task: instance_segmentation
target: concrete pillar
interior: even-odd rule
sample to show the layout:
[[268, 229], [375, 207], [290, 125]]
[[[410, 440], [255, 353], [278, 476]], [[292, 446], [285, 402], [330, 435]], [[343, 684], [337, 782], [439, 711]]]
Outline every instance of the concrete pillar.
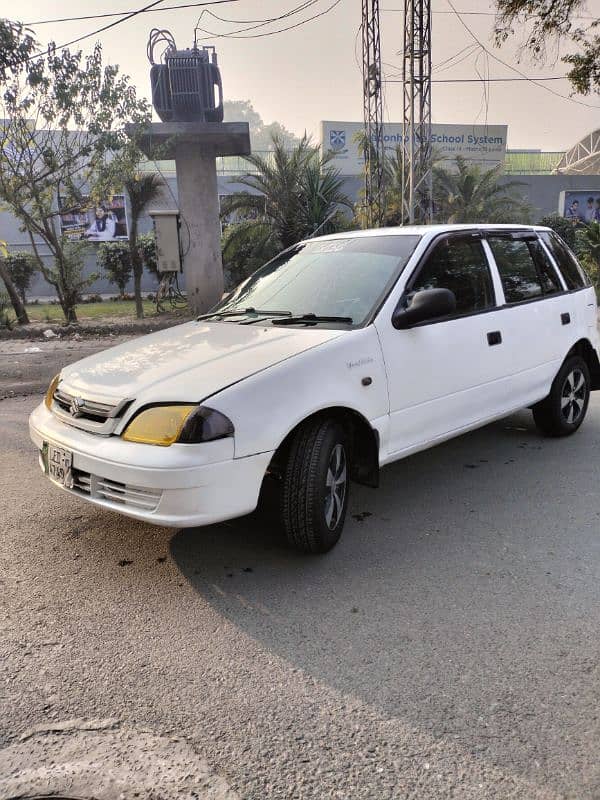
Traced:
[[184, 255], [183, 260], [186, 290], [191, 311], [196, 314], [207, 312], [223, 295], [223, 275], [220, 242], [219, 202], [216, 169], [216, 156], [246, 155], [251, 152], [248, 122], [196, 122], [169, 122], [153, 123], [142, 134], [132, 125], [125, 127], [149, 158], [175, 159], [178, 189], [178, 202], [182, 223], [181, 237]]
[[180, 140], [175, 143], [175, 154], [179, 208], [181, 219], [181, 235], [186, 292], [191, 311], [195, 314], [205, 313], [222, 297], [224, 287], [220, 237], [219, 202], [215, 156], [198, 142]]

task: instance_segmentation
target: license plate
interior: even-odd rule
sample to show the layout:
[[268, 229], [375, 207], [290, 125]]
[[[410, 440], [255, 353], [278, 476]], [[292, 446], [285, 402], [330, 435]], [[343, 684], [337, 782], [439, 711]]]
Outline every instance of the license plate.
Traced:
[[46, 446], [45, 461], [48, 475], [51, 479], [64, 486], [70, 486], [72, 479], [71, 471], [72, 465], [72, 453], [68, 451], [50, 444]]

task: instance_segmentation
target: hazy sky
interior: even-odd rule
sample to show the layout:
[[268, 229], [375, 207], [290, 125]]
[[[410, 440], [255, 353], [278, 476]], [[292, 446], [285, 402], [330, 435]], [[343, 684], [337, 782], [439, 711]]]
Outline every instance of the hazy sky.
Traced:
[[[329, 13], [296, 29], [263, 38], [207, 38], [217, 46], [226, 99], [249, 99], [266, 122], [278, 120], [296, 133], [309, 132], [318, 135], [320, 120], [360, 120], [362, 116], [359, 28], [361, 0], [341, 0]], [[490, 83], [486, 118], [490, 124], [509, 124], [509, 148], [566, 149], [587, 133], [600, 126], [600, 95], [578, 99], [596, 107], [590, 108], [553, 96], [550, 92], [526, 82]], [[151, 27], [171, 29], [180, 48], [190, 46], [201, 8], [147, 12], [96, 37], [102, 42], [106, 60], [120, 65], [145, 95], [150, 94], [146, 44]], [[115, 11], [128, 11], [147, 4], [150, 0], [64, 0], [58, 2], [23, 0], [19, 3], [0, 0], [0, 14], [14, 18], [17, 8], [22, 22]], [[457, 123], [485, 122], [487, 108], [481, 83], [473, 84], [435, 84], [433, 88], [433, 122]], [[474, 42], [451, 10], [447, 0], [433, 0], [433, 63], [437, 66]], [[477, 37], [504, 61], [517, 66], [528, 75], [564, 75], [565, 65], [552, 59], [543, 67], [533, 65], [525, 59], [518, 63], [516, 42], [495, 50], [491, 38], [494, 16], [481, 14], [462, 17]], [[397, 53], [402, 45], [402, 0], [381, 0], [381, 31], [383, 60], [388, 74], [401, 65]], [[300, 4], [300, 0], [240, 0], [211, 7], [220, 16], [242, 21], [261, 20], [282, 14]], [[41, 44], [53, 39], [58, 45], [113, 21], [106, 19], [33, 26]], [[474, 78], [486, 68], [485, 58], [469, 55], [463, 62], [434, 72], [434, 78]], [[402, 111], [401, 85], [387, 83], [385, 119], [400, 122]], [[291, 24], [328, 8], [335, 0], [319, 0], [313, 7], [287, 20], [253, 31], [264, 32]], [[251, 24], [226, 24], [204, 13], [199, 26], [222, 34]], [[494, 5], [483, 0], [452, 0], [459, 11], [491, 11]], [[489, 60], [489, 77], [515, 76], [508, 68]], [[567, 80], [544, 84], [560, 94], [569, 95], [570, 85]], [[589, 0], [586, 13], [600, 17], [600, 0]], [[164, 0], [164, 7], [191, 0]], [[88, 49], [95, 39], [89, 39], [78, 46]]]

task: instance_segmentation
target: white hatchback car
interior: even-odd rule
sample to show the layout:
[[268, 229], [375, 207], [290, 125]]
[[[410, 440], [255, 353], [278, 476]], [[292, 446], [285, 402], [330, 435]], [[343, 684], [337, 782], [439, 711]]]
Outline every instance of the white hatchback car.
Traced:
[[60, 488], [100, 506], [161, 525], [187, 527], [213, 523], [253, 512], [266, 482], [278, 488], [280, 522], [291, 544], [304, 551], [325, 552], [337, 542], [345, 522], [350, 480], [376, 487], [381, 466], [529, 406], [542, 433], [558, 436], [574, 433], [585, 418], [590, 390], [600, 388], [596, 297], [589, 280], [564, 242], [547, 227], [445, 225], [350, 232], [301, 242], [258, 270], [212, 311], [197, 320], [128, 342], [66, 367], [52, 382], [44, 402], [30, 415], [30, 431], [44, 471]]

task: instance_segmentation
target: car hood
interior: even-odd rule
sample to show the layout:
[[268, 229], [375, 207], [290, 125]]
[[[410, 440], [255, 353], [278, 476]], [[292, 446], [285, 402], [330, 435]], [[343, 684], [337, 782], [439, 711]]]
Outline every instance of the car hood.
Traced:
[[199, 401], [230, 385], [304, 351], [344, 334], [344, 331], [318, 328], [280, 328], [268, 324], [242, 325], [230, 322], [194, 321], [135, 339], [86, 358], [62, 369], [62, 386], [66, 391], [87, 398], [110, 402], [128, 399], [141, 402], [170, 401]]

